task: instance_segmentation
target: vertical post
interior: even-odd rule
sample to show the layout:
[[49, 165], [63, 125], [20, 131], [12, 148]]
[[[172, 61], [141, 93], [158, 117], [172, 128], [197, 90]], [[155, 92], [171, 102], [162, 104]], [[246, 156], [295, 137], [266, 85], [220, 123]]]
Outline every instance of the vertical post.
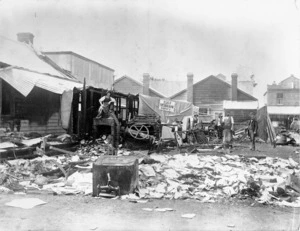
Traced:
[[90, 110], [89, 114], [88, 118], [89, 116], [89, 123], [88, 128], [89, 126], [89, 131], [91, 131], [92, 133], [93, 127], [93, 123], [94, 107], [94, 91], [90, 91], [90, 101], [89, 106]]
[[80, 138], [81, 134], [82, 120], [82, 92], [79, 91], [78, 94], [78, 100], [77, 104], [78, 102], [77, 111], [77, 134]]
[[83, 120], [82, 124], [83, 126], [82, 130], [85, 136], [86, 130], [86, 110], [87, 100], [86, 85], [86, 79], [84, 78], [83, 88], [82, 103]]
[[2, 84], [2, 80], [0, 77], [0, 127], [2, 124], [2, 103], [3, 91]]
[[127, 96], [126, 99], [126, 106], [125, 111], [126, 109], [126, 114], [124, 119], [127, 121], [129, 118], [129, 96]]

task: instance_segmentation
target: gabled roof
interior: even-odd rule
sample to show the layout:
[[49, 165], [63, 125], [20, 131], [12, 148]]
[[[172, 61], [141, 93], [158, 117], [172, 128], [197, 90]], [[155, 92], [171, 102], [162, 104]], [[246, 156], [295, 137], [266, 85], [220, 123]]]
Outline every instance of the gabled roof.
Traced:
[[69, 54], [75, 56], [79, 58], [87, 61], [90, 62], [94, 63], [102, 67], [111, 71], [113, 71], [115, 70], [111, 68], [97, 62], [81, 55], [77, 53], [70, 51], [48, 51], [46, 52], [42, 52], [43, 54], [48, 55], [52, 55], [65, 54]]
[[[208, 80], [208, 79], [213, 78], [218, 81], [219, 81], [226, 86], [231, 88], [231, 84], [228, 83], [220, 79], [213, 75], [211, 75], [195, 83], [194, 84], [195, 87], [197, 85], [203, 83]], [[256, 98], [245, 92], [239, 89], [238, 88], [238, 92], [239, 92], [245, 95], [250, 99], [254, 100], [258, 100]], [[170, 97], [171, 99], [185, 92], [187, 90], [185, 89], [177, 93]]]
[[[134, 82], [140, 86], [143, 87], [143, 83], [132, 78], [126, 75], [123, 76], [119, 78], [114, 81], [114, 85], [119, 82], [125, 79], [127, 79]], [[149, 87], [149, 91], [151, 91], [158, 96], [162, 98], [168, 98], [168, 97], [157, 91], [151, 87]]]
[[290, 76], [280, 82], [278, 85], [280, 85], [284, 82], [291, 78], [291, 79], [295, 79], [299, 81], [300, 81], [300, 79], [296, 77], [293, 75]]

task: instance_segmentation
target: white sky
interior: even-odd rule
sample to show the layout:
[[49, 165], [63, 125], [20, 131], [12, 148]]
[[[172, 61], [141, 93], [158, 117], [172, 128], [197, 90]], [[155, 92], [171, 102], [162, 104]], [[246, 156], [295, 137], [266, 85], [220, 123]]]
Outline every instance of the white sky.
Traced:
[[54, 0], [24, 1], [0, 0], [0, 35], [16, 40], [16, 32], [31, 32], [35, 35], [34, 46], [44, 51], [73, 51], [95, 60], [116, 70], [115, 74], [117, 78], [125, 74], [141, 81], [142, 74], [146, 72], [157, 78], [161, 78], [185, 81], [187, 72], [194, 72], [195, 82], [212, 74], [224, 73], [229, 79], [232, 72], [236, 72], [239, 66], [247, 67], [255, 76], [258, 85], [255, 91], [255, 96], [261, 100], [267, 85], [274, 81], [278, 82], [293, 74], [300, 78], [300, 0], [152, 0], [108, 0], [70, 1]]

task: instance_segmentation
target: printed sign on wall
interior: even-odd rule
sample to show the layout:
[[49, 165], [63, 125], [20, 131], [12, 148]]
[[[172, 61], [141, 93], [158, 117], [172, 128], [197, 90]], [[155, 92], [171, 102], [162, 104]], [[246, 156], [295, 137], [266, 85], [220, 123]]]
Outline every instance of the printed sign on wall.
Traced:
[[167, 100], [160, 100], [159, 103], [159, 110], [171, 112], [175, 112], [175, 102]]

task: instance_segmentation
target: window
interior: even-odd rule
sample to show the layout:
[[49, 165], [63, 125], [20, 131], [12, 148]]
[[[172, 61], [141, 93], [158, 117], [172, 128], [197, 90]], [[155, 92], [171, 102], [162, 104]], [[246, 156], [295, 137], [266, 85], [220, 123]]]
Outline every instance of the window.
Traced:
[[283, 93], [277, 93], [277, 98], [276, 96], [277, 100], [277, 104], [279, 105], [282, 105], [283, 103]]
[[202, 115], [208, 115], [209, 113], [209, 108], [199, 108], [199, 114]]
[[283, 96], [283, 93], [277, 93], [277, 98], [281, 98], [282, 100]]

